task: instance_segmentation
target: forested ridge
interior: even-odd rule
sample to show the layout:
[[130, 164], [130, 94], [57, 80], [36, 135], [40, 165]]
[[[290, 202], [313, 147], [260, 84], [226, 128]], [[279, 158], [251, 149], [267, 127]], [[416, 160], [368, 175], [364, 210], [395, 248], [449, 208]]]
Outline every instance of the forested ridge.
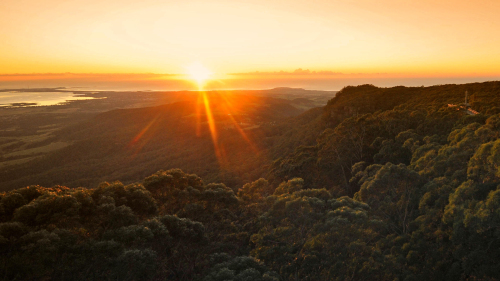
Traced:
[[[343, 88], [324, 108], [311, 110], [278, 124], [264, 125], [258, 135], [260, 149], [265, 149], [267, 157], [253, 174], [264, 176], [240, 187], [207, 181], [178, 169], [161, 170], [135, 183], [105, 182], [96, 187], [80, 188], [28, 186], [0, 194], [0, 220], [1, 278], [5, 280], [356, 280], [498, 280], [500, 272], [500, 81], [472, 84], [409, 88], [405, 87], [380, 88], [370, 85]], [[463, 110], [447, 104], [463, 104], [465, 90], [470, 94], [470, 106], [480, 114], [470, 116]]]

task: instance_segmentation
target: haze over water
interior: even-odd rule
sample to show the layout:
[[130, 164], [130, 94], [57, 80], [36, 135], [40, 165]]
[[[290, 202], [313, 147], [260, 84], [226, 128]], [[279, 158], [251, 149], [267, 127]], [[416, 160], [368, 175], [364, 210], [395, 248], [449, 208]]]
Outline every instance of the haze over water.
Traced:
[[[254, 90], [261, 89], [269, 89], [279, 87], [285, 87], [302, 88], [312, 90], [330, 90], [337, 91], [346, 86], [353, 85], [372, 84], [379, 87], [391, 87], [403, 85], [412, 87], [419, 86], [429, 86], [441, 84], [461, 84], [466, 83], [491, 81], [500, 79], [499, 76], [465, 77], [366, 77], [346, 77], [342, 76], [330, 77], [287, 77], [283, 75], [266, 78], [239, 78], [215, 80], [207, 83], [204, 88], [208, 90], [219, 90], [242, 89]], [[166, 79], [162, 80], [142, 79], [132, 79], [114, 80], [66, 77], [58, 79], [39, 79], [8, 81], [0, 81], [0, 89], [54, 88], [59, 87], [65, 87], [69, 90], [78, 91], [145, 91], [149, 90], [162, 91], [198, 90], [197, 84], [181, 79]], [[11, 98], [25, 102], [23, 95]], [[62, 97], [63, 93], [57, 93], [57, 97]]]

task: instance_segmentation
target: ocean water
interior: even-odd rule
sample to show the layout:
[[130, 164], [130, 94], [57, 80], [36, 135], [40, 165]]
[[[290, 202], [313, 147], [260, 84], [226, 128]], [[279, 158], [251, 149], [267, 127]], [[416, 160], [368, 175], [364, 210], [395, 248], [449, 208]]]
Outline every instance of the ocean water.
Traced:
[[0, 92], [0, 107], [13, 106], [43, 106], [54, 105], [64, 103], [70, 100], [81, 100], [94, 99], [91, 97], [76, 96], [73, 92], [27, 92], [10, 91], [6, 92]]

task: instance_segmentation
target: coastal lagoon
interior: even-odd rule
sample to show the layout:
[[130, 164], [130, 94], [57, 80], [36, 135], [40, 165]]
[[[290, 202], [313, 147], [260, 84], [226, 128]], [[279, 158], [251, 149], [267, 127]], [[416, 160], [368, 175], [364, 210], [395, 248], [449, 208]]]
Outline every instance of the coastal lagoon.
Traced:
[[15, 107], [38, 106], [44, 106], [55, 105], [63, 103], [74, 100], [82, 100], [95, 99], [92, 97], [78, 95], [72, 92], [40, 92], [8, 91], [6, 92], [0, 92], [0, 107]]

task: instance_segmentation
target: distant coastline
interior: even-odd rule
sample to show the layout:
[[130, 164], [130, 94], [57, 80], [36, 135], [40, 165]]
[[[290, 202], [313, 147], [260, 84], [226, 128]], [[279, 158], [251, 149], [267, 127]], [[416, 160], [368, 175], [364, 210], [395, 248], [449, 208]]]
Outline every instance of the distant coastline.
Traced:
[[[500, 76], [442, 77], [392, 77], [383, 75], [367, 77], [359, 76], [348, 77], [344, 76], [318, 77], [314, 75], [304, 76], [283, 75], [252, 77], [247, 76], [235, 77], [228, 79], [210, 80], [203, 88], [207, 90], [253, 90], [270, 89], [282, 87], [300, 88], [311, 90], [339, 91], [346, 86], [354, 86], [366, 84], [372, 84], [378, 87], [385, 87], [404, 86], [413, 87], [449, 84], [459, 84], [494, 81], [500, 80]], [[198, 85], [190, 81], [172, 78], [147, 80], [143, 79], [118, 80], [94, 79], [58, 79], [0, 80], [0, 92], [10, 89], [20, 89], [33, 91], [34, 89], [49, 88], [59, 91], [174, 91], [199, 90]]]

